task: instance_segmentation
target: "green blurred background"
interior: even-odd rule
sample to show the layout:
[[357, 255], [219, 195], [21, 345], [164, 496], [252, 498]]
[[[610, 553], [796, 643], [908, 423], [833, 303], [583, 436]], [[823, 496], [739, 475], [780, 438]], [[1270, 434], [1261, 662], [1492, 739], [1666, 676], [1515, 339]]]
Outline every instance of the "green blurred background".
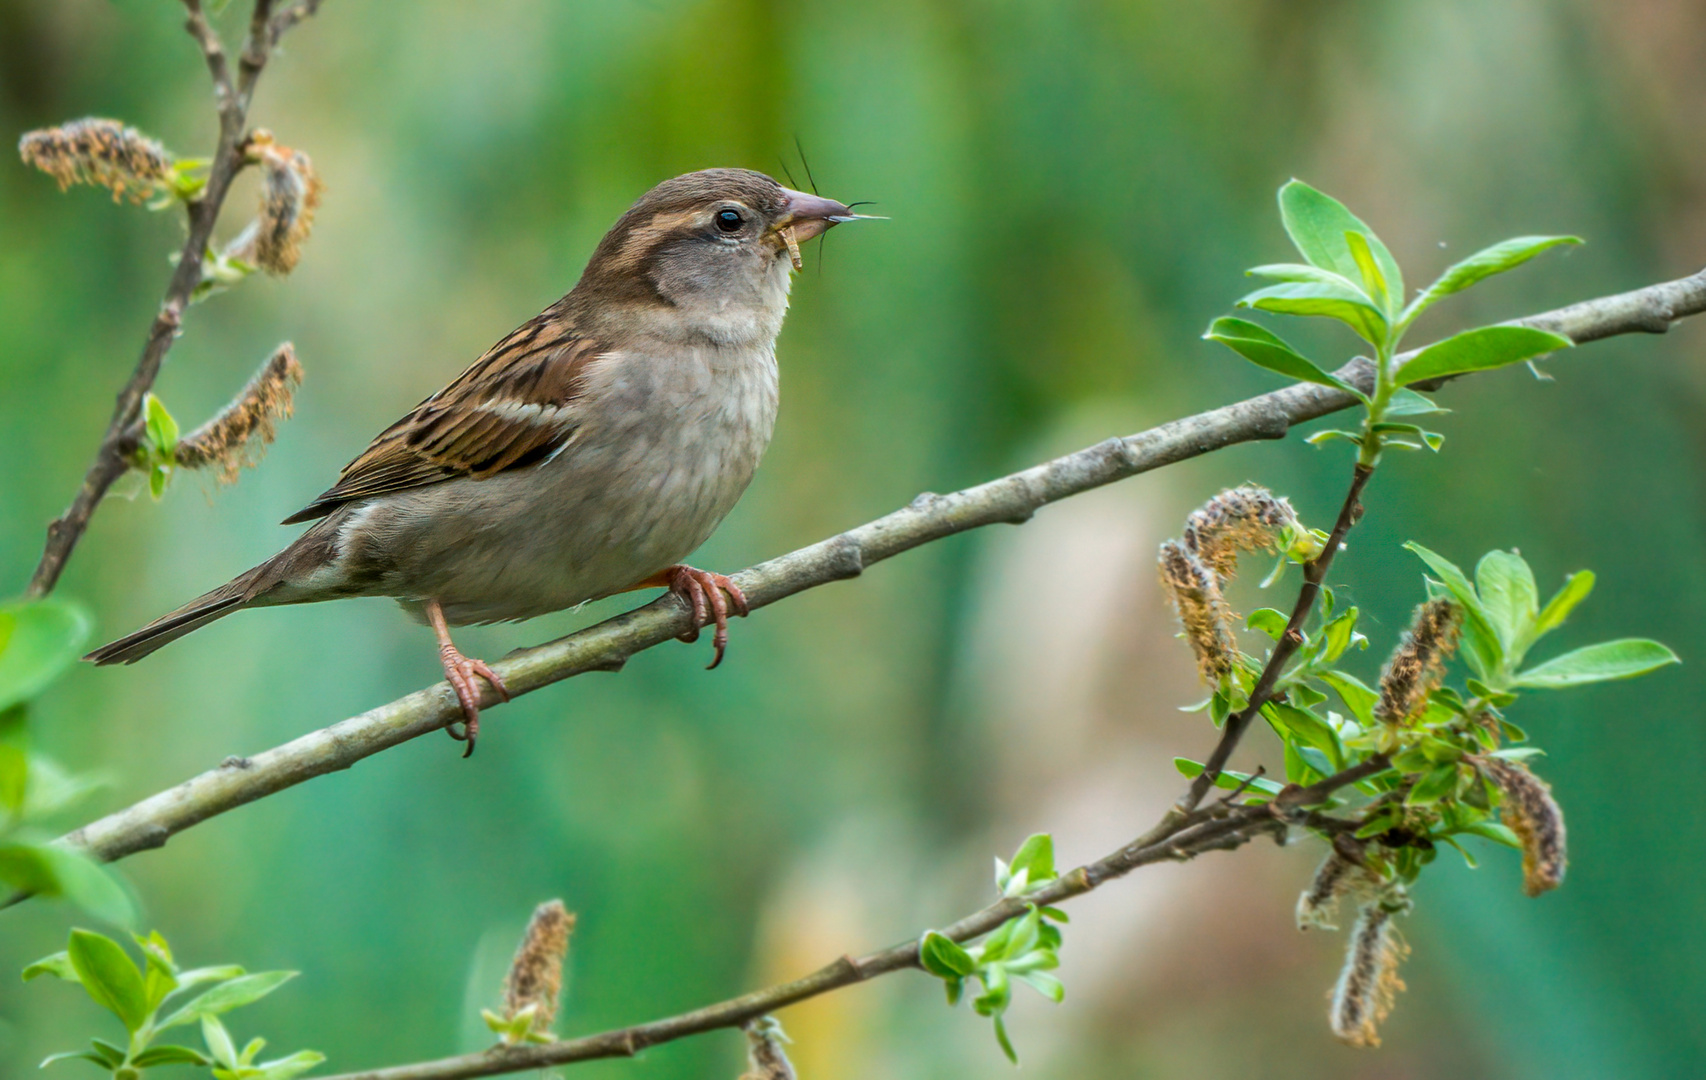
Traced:
[[[1197, 336], [1243, 290], [1242, 268], [1288, 257], [1271, 196], [1293, 174], [1342, 197], [1386, 237], [1415, 281], [1505, 235], [1572, 231], [1590, 240], [1445, 307], [1424, 335], [1691, 273], [1706, 255], [1706, 15], [1693, 0], [970, 2], [333, 2], [293, 34], [263, 80], [252, 119], [315, 158], [328, 192], [301, 266], [288, 281], [256, 280], [194, 309], [157, 389], [187, 426], [220, 405], [280, 340], [293, 339], [309, 377], [265, 465], [228, 490], [182, 478], [164, 499], [105, 504], [60, 588], [93, 608], [104, 640], [267, 557], [293, 534], [273, 524], [317, 494], [369, 437], [566, 289], [615, 215], [658, 179], [712, 164], [795, 171], [797, 136], [826, 195], [875, 201], [892, 222], [838, 230], [808, 256], [781, 345], [784, 405], [774, 445], [753, 489], [697, 561], [729, 570], [813, 541], [907, 502], [1275, 385]], [[561, 1032], [576, 1034], [678, 1011], [941, 925], [987, 898], [989, 857], [1046, 828], [1069, 861], [1096, 858], [1147, 826], [1178, 788], [1170, 757], [1205, 753], [1213, 733], [1175, 708], [1199, 695], [1150, 569], [1155, 545], [1219, 485], [1259, 479], [1325, 524], [1345, 478], [1345, 454], [1289, 442], [1240, 447], [1053, 507], [1030, 524], [940, 542], [737, 623], [729, 663], [706, 674], [707, 646], [670, 645], [492, 712], [476, 758], [430, 737], [203, 825], [124, 867], [183, 960], [301, 969], [303, 978], [235, 1019], [236, 1035], [325, 1050], [335, 1071], [469, 1050], [531, 906], [557, 895], [581, 915]], [[1672, 1077], [1706, 1074], [1706, 939], [1702, 903], [1706, 552], [1703, 325], [1659, 339], [1615, 339], [1550, 363], [1555, 383], [1512, 370], [1450, 388], [1444, 455], [1393, 459], [1335, 581], [1371, 614], [1370, 676], [1421, 590], [1408, 537], [1467, 562], [1493, 546], [1521, 547], [1547, 587], [1588, 566], [1601, 583], [1558, 647], [1633, 633], [1664, 639], [1686, 662], [1655, 677], [1519, 706], [1568, 814], [1574, 867], [1563, 891], [1526, 901], [1514, 855], [1493, 851], [1479, 872], [1440, 864], [1418, 891], [1407, 992], [1375, 1053], [1336, 1045], [1323, 1017], [1343, 940], [1295, 932], [1291, 907], [1319, 852], [1263, 846], [1142, 872], [1075, 905], [1063, 957], [1066, 1004], [1021, 1000], [1010, 1020], [1028, 1074], [1066, 1077]], [[381, 703], [440, 677], [429, 635], [380, 600], [240, 615], [133, 668], [76, 670], [42, 700], [34, 723], [48, 752], [112, 780], [90, 812], [114, 809], [212, 766]], [[161, 294], [181, 224], [13, 165], [0, 171], [0, 567], [16, 591], [87, 461]], [[10, 134], [87, 114], [118, 116], [193, 157], [213, 139], [207, 76], [171, 0], [0, 1], [0, 130]], [[1010, 1076], [982, 1019], [943, 1008], [935, 981], [904, 974], [783, 1013], [806, 1078]], [[73, 988], [0, 979], [0, 1076], [18, 1076], [111, 1023]], [[734, 1077], [741, 1040], [721, 1033], [575, 1071], [588, 1077]], [[73, 911], [39, 903], [0, 915], [0, 975], [59, 947]], [[488, 658], [620, 611], [622, 602], [461, 637]], [[253, 177], [235, 193], [224, 236], [245, 220]], [[220, 19], [235, 40], [244, 3]]]

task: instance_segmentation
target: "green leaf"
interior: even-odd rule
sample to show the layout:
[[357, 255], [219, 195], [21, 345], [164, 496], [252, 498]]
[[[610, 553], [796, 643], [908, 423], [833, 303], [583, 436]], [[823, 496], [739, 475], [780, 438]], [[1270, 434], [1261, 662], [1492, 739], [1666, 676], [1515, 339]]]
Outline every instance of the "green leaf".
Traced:
[[1360, 610], [1353, 606], [1328, 622], [1321, 632], [1323, 643], [1321, 658], [1328, 662], [1337, 661], [1351, 644], [1361, 636], [1355, 633], [1355, 626]]
[[1342, 767], [1342, 750], [1336, 733], [1326, 721], [1311, 712], [1277, 701], [1270, 701], [1263, 706], [1261, 711], [1282, 737], [1289, 733], [1294, 735], [1306, 745], [1316, 748], [1326, 755], [1331, 767], [1328, 772], [1336, 771]]
[[42, 1060], [37, 1068], [44, 1069], [51, 1065], [64, 1061], [75, 1060], [86, 1060], [104, 1069], [109, 1070], [113, 1068], [102, 1056], [90, 1051], [68, 1051], [53, 1054]]
[[170, 460], [175, 452], [179, 436], [179, 426], [159, 398], [150, 392], [145, 399], [145, 435], [153, 450], [163, 459]]
[[5, 710], [36, 695], [78, 657], [90, 633], [91, 621], [82, 607], [64, 600], [47, 599], [38, 601], [0, 605], [0, 710]]
[[302, 1050], [284, 1058], [262, 1063], [259, 1067], [259, 1072], [253, 1076], [253, 1080], [293, 1080], [326, 1061], [325, 1055], [316, 1051]]
[[1646, 639], [1622, 639], [1583, 647], [1519, 673], [1513, 682], [1514, 686], [1539, 689], [1555, 689], [1635, 677], [1680, 661], [1670, 649], [1660, 643]]
[[1037, 833], [1028, 837], [1017, 850], [1010, 865], [1015, 874], [1022, 871], [1026, 873], [1029, 887], [1035, 887], [1057, 876], [1055, 872], [1052, 836], [1047, 833]]
[[1318, 673], [1318, 677], [1336, 692], [1355, 718], [1365, 726], [1373, 724], [1373, 710], [1379, 699], [1379, 694], [1351, 674], [1335, 670]]
[[27, 799], [30, 766], [26, 720], [26, 707], [20, 703], [0, 712], [0, 810], [5, 811], [3, 816], [17, 820], [23, 813]]
[[1272, 608], [1262, 608], [1251, 612], [1246, 621], [1247, 628], [1264, 633], [1276, 642], [1281, 638], [1288, 623], [1288, 618], [1284, 613]]
[[1017, 976], [1044, 996], [1058, 1004], [1064, 1000], [1064, 986], [1060, 979], [1043, 971], [1032, 971]]
[[1003, 1019], [1000, 1015], [994, 1015], [993, 1020], [993, 1027], [998, 1043], [1004, 1054], [1013, 1065], [1018, 1066], [1019, 1059], [1007, 1033]]
[[1516, 645], [1526, 636], [1537, 615], [1538, 597], [1532, 571], [1526, 562], [1517, 553], [1494, 550], [1484, 555], [1476, 567], [1476, 592], [1480, 598], [1489, 623], [1513, 663], [1520, 660]]
[[1570, 575], [1556, 594], [1548, 601], [1535, 620], [1531, 630], [1522, 643], [1523, 652], [1539, 638], [1562, 624], [1573, 610], [1578, 605], [1591, 593], [1596, 581], [1595, 575], [1591, 571], [1583, 570]]
[[45, 896], [62, 897], [99, 919], [119, 926], [130, 926], [135, 916], [135, 904], [129, 893], [110, 870], [80, 852], [52, 844], [14, 841], [0, 844], [0, 879], [18, 889]]
[[51, 975], [67, 981], [81, 982], [70, 960], [68, 952], [62, 951], [33, 962], [22, 971], [22, 980], [27, 982], [44, 975]]
[[1360, 444], [1362, 436], [1358, 433], [1341, 429], [1325, 429], [1312, 434], [1305, 439], [1306, 443], [1313, 446], [1319, 446], [1327, 442], [1338, 439]]
[[1389, 401], [1386, 413], [1387, 417], [1431, 415], [1449, 413], [1451, 410], [1440, 407], [1425, 395], [1407, 388], [1401, 387], [1394, 391]]
[[[1262, 792], [1271, 795], [1277, 795], [1283, 788], [1283, 784], [1261, 777], [1252, 778], [1249, 774], [1224, 769], [1216, 779], [1215, 786], [1222, 789], [1234, 790], [1249, 781], [1245, 790]], [[1176, 757], [1173, 762], [1178, 771], [1188, 779], [1194, 779], [1204, 771], [1204, 764], [1187, 758]]]
[[1256, 266], [1246, 271], [1247, 275], [1267, 278], [1274, 281], [1301, 283], [1314, 283], [1356, 290], [1360, 288], [1354, 280], [1333, 271], [1305, 264], [1285, 263]]
[[1401, 300], [1405, 293], [1402, 275], [1391, 254], [1370, 228], [1336, 200], [1301, 181], [1293, 179], [1279, 189], [1279, 204], [1286, 231], [1305, 260], [1316, 267], [1332, 271], [1350, 280], [1361, 278], [1361, 270], [1346, 238], [1347, 233], [1358, 233], [1365, 241], [1392, 297]]
[[213, 1059], [228, 1069], [236, 1069], [239, 1065], [236, 1049], [228, 1031], [216, 1016], [204, 1013], [201, 1017], [201, 1025], [204, 1041]]
[[132, 1063], [141, 1068], [182, 1064], [198, 1066], [209, 1066], [213, 1061], [200, 1052], [188, 1047], [176, 1045], [163, 1045], [150, 1048], [137, 1056]]
[[1395, 378], [1399, 384], [1408, 384], [1505, 366], [1574, 346], [1570, 338], [1525, 326], [1490, 326], [1463, 332], [1424, 348], [1397, 371]]
[[1458, 767], [1454, 764], [1437, 767], [1423, 776], [1411, 790], [1404, 802], [1409, 806], [1421, 806], [1430, 805], [1450, 795], [1455, 791], [1459, 775]]
[[1511, 269], [1554, 247], [1583, 243], [1579, 238], [1571, 236], [1527, 236], [1507, 240], [1484, 249], [1450, 267], [1412, 303], [1404, 315], [1404, 321], [1408, 323], [1439, 299], [1468, 288], [1486, 278]]
[[1360, 232], [1348, 229], [1343, 236], [1357, 266], [1364, 291], [1377, 305], [1391, 316], [1397, 314], [1397, 307], [1401, 305], [1401, 295], [1395, 306], [1386, 278], [1377, 264], [1367, 238]]
[[160, 1030], [195, 1021], [199, 1018], [223, 1013], [261, 999], [298, 974], [293, 971], [271, 971], [242, 976], [215, 986], [190, 1001], [157, 1025]]
[[951, 939], [935, 930], [927, 930], [921, 938], [919, 947], [920, 963], [930, 973], [944, 979], [962, 978], [973, 974], [977, 968], [977, 963], [965, 949]]
[[1222, 316], [1213, 322], [1203, 338], [1222, 343], [1257, 366], [1299, 380], [1331, 386], [1349, 392], [1366, 402], [1367, 398], [1356, 388], [1327, 372], [1299, 353], [1275, 334], [1251, 321]]
[[68, 955], [81, 983], [92, 998], [117, 1016], [129, 1031], [136, 1033], [149, 1018], [142, 974], [121, 946], [103, 934], [75, 928], [71, 931]]
[[1402, 440], [1393, 439], [1388, 436], [1402, 434], [1415, 436], [1430, 450], [1438, 452], [1443, 445], [1444, 435], [1424, 429], [1417, 425], [1405, 423], [1382, 422], [1372, 426], [1375, 432], [1388, 437], [1383, 439], [1383, 444], [1389, 446], [1408, 446], [1413, 448], [1415, 444], [1410, 444]]
[[1329, 284], [1307, 283], [1281, 283], [1251, 293], [1237, 301], [1237, 306], [1296, 316], [1332, 318], [1345, 324], [1366, 341], [1376, 345], [1384, 341], [1388, 331], [1385, 314], [1358, 290]]
[[1515, 849], [1521, 849], [1521, 841], [1509, 827], [1497, 822], [1480, 821], [1464, 825], [1459, 831], [1468, 834], [1472, 834]]

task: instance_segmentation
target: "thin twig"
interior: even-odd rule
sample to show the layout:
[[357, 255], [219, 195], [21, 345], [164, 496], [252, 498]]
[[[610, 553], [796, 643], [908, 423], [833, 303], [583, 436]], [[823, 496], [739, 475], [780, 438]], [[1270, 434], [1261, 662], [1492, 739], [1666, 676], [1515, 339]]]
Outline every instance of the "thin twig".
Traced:
[[[917, 938], [855, 959], [846, 955], [806, 976], [672, 1017], [574, 1039], [540, 1045], [496, 1046], [479, 1053], [334, 1076], [325, 1080], [465, 1080], [604, 1058], [631, 1056], [646, 1048], [719, 1029], [733, 1027], [775, 1010], [886, 974], [919, 967]], [[1130, 844], [1019, 898], [1006, 898], [939, 930], [960, 943], [993, 931], [1032, 904], [1055, 905], [1077, 897], [1147, 865], [1192, 858], [1207, 851], [1233, 849], [1260, 835], [1284, 829], [1284, 824], [1268, 804], [1254, 803], [1228, 808], [1221, 816], [1174, 828], [1163, 839]], [[1312, 785], [1317, 802], [1360, 777], [1348, 770]]]
[[[754, 610], [813, 587], [857, 576], [865, 567], [931, 541], [988, 524], [1025, 521], [1041, 506], [1122, 479], [1242, 442], [1283, 437], [1291, 426], [1355, 405], [1350, 394], [1316, 384], [1299, 384], [1122, 438], [1116, 438], [1023, 471], [949, 495], [922, 494], [907, 507], [855, 529], [735, 574]], [[171, 836], [208, 819], [441, 728], [462, 713], [448, 684], [441, 682], [252, 757], [228, 759], [218, 767], [70, 833], [61, 841], [110, 862], [164, 844]], [[632, 654], [676, 638], [690, 627], [691, 615], [680, 602], [668, 596], [550, 643], [518, 651], [494, 665], [516, 696], [585, 672], [618, 670]], [[1706, 311], [1706, 273], [1540, 315], [1533, 319], [1588, 341], [1618, 333], [1652, 330], [1655, 318], [1672, 320]], [[1338, 376], [1365, 390], [1372, 386], [1373, 367], [1360, 359], [1340, 368]], [[1188, 816], [1175, 808], [1145, 845]], [[484, 706], [497, 704], [489, 693]]]
[[50, 524], [44, 550], [25, 595], [35, 599], [50, 594], [95, 511], [113, 483], [126, 473], [137, 445], [140, 411], [178, 332], [196, 286], [201, 282], [203, 258], [231, 183], [244, 164], [245, 123], [254, 86], [278, 35], [273, 32], [272, 0], [257, 0], [249, 37], [240, 56], [237, 82], [233, 85], [224, 46], [207, 19], [200, 0], [183, 0], [187, 13], [186, 29], [201, 49], [213, 83], [219, 118], [218, 144], [209, 164], [206, 186], [198, 197], [187, 204], [188, 232], [176, 266], [133, 373], [117, 397], [113, 414], [83, 481], [67, 510]]
[[1250, 693], [1247, 704], [1225, 721], [1222, 734], [1200, 774], [1193, 781], [1182, 803], [1182, 809], [1188, 812], [1195, 809], [1218, 778], [1253, 720], [1273, 696], [1276, 684], [1286, 665], [1304, 642], [1303, 627], [1314, 607], [1327, 573], [1347, 534], [1361, 516], [1361, 496], [1374, 472], [1374, 466], [1359, 462], [1353, 468], [1352, 480], [1334, 526], [1320, 554], [1304, 568], [1304, 580], [1286, 626]]

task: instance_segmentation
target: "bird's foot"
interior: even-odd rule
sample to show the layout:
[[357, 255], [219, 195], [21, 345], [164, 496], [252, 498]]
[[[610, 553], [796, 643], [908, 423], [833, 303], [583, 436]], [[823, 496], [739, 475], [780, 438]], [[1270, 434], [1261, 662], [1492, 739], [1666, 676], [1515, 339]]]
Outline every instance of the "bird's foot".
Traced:
[[[475, 748], [479, 727], [479, 707], [481, 692], [474, 680], [476, 676], [483, 678], [489, 683], [502, 701], [509, 701], [511, 696], [501, 676], [483, 661], [466, 657], [452, 644], [447, 641], [440, 646], [440, 657], [446, 676], [456, 695], [463, 713], [463, 720], [447, 722], [445, 730], [452, 738], [467, 743], [463, 758], [471, 756]], [[456, 730], [459, 722], [463, 730]]]
[[679, 640], [690, 643], [698, 639], [700, 627], [714, 623], [715, 629], [713, 638], [714, 656], [707, 669], [715, 669], [722, 662], [728, 638], [728, 619], [731, 611], [743, 617], [749, 614], [748, 602], [742, 590], [727, 576], [681, 564], [669, 568], [659, 575], [660, 581], [692, 610], [695, 628], [679, 636]]

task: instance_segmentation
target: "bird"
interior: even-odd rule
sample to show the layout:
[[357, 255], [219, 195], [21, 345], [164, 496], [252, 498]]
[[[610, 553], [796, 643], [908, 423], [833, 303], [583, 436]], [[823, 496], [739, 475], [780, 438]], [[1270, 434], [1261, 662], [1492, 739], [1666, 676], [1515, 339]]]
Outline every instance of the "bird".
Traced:
[[84, 658], [98, 665], [135, 662], [178, 638], [242, 609], [366, 596], [389, 596], [434, 631], [444, 672], [462, 710], [445, 725], [471, 756], [478, 736], [482, 678], [502, 701], [510, 694], [498, 672], [455, 647], [450, 626], [523, 620], [619, 593], [661, 586], [680, 598], [694, 614], [686, 642], [714, 622], [712, 669], [724, 658], [730, 613], [747, 615], [747, 599], [732, 579], [683, 562], [713, 533], [750, 483], [770, 440], [778, 409], [777, 340], [788, 304], [792, 273], [802, 267], [799, 244], [864, 215], [835, 200], [786, 188], [762, 172], [716, 167], [665, 180], [641, 197], [600, 240], [573, 290], [493, 345], [462, 373], [378, 435], [327, 490], [283, 523], [314, 522], [278, 555]]

